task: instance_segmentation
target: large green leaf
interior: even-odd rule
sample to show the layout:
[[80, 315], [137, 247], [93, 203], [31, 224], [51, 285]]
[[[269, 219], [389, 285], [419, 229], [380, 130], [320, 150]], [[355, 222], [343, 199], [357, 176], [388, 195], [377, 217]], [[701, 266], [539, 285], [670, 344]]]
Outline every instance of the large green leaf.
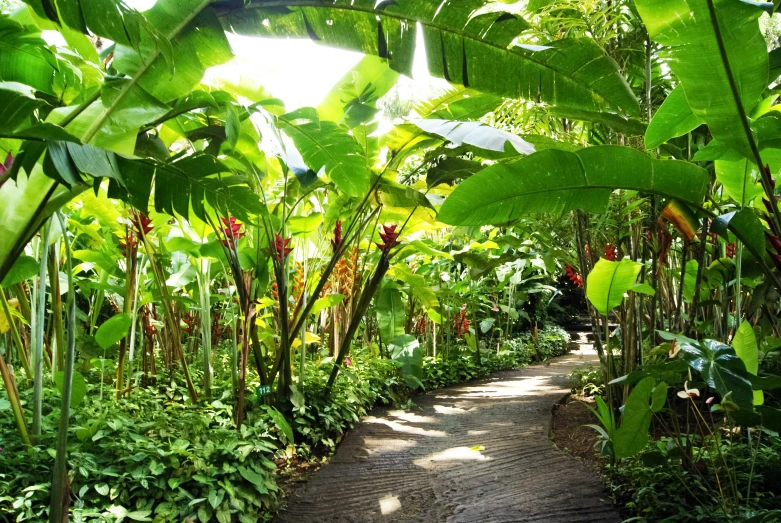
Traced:
[[[40, 156], [40, 150], [35, 154], [30, 155], [30, 170], [19, 172], [15, 181], [9, 180], [0, 187], [0, 281], [4, 278], [23, 249], [47, 218], [73, 197], [87, 188], [83, 185], [75, 186], [71, 189], [58, 184], [44, 173], [41, 163], [37, 161]], [[18, 156], [15, 165], [22, 164], [21, 160]]]
[[564, 39], [542, 46], [519, 45], [514, 41], [530, 24], [501, 4], [487, 4], [482, 0], [460, 0], [456, 2], [433, 2], [429, 0], [398, 0], [379, 2], [372, 0], [290, 0], [248, 2], [236, 0], [226, 3], [221, 15], [225, 28], [240, 34], [280, 37], [310, 38], [321, 43], [338, 46], [389, 59], [392, 69], [410, 75], [416, 42], [416, 25], [422, 26], [429, 70], [434, 75], [465, 86], [511, 98], [539, 99], [550, 104], [589, 109], [601, 109], [611, 105], [631, 115], [639, 112], [638, 102], [612, 60], [593, 41], [586, 39]]
[[50, 95], [55, 94], [52, 84], [55, 74], [55, 57], [46, 44], [40, 37], [40, 33], [33, 27], [23, 26], [11, 20], [5, 15], [0, 14], [0, 59], [0, 81], [7, 82], [18, 82]]
[[670, 139], [688, 133], [703, 123], [702, 119], [693, 113], [687, 102], [683, 88], [679, 85], [670, 93], [656, 112], [646, 130], [645, 137], [645, 146], [649, 149], [655, 148]]
[[375, 300], [375, 308], [381, 337], [386, 344], [398, 336], [404, 334], [404, 324], [406, 317], [404, 305], [402, 299], [402, 295], [396, 284], [387, 281], [380, 289], [377, 294]]
[[[757, 376], [759, 365], [759, 350], [757, 340], [752, 326], [748, 321], [744, 321], [737, 330], [732, 341], [732, 345], [737, 355], [743, 362], [748, 373], [754, 376]], [[753, 390], [753, 404], [756, 406], [764, 404], [764, 396], [762, 390]]]
[[405, 263], [400, 263], [392, 266], [388, 273], [389, 276], [402, 281], [408, 285], [411, 293], [425, 308], [436, 308], [440, 305], [435, 292], [429, 285], [425, 277], [421, 275], [413, 273]]
[[642, 265], [629, 259], [624, 259], [618, 262], [600, 258], [587, 277], [587, 296], [598, 312], [604, 315], [622, 303], [625, 293], [634, 288], [637, 277], [640, 272]]
[[141, 31], [137, 46], [131, 45], [132, 41], [117, 44], [111, 66], [127, 76], [116, 80], [104, 88], [100, 99], [93, 104], [100, 108], [81, 136], [84, 141], [90, 141], [107, 122], [118, 131], [136, 127], [154, 121], [167, 111], [165, 104], [190, 92], [201, 80], [207, 68], [226, 62], [233, 56], [230, 47], [219, 23], [209, 5], [211, 0], [160, 0], [144, 15], [152, 30]]
[[[768, 83], [768, 55], [765, 40], [760, 30], [758, 20], [763, 11], [760, 4], [735, 0], [636, 0], [635, 4], [651, 37], [666, 47], [661, 54], [682, 85], [689, 106], [694, 114], [706, 122], [715, 138], [746, 155], [750, 155], [749, 142], [741, 121], [738, 103], [741, 103], [746, 113], [750, 113]], [[738, 91], [739, 101], [734, 97], [717, 38], [717, 29], [721, 36]], [[709, 4], [714, 8], [718, 26], [714, 25]]]
[[410, 388], [422, 387], [423, 371], [422, 367], [423, 359], [423, 353], [418, 341], [414, 336], [405, 334], [393, 338], [388, 344], [388, 348], [391, 354], [392, 359], [400, 364], [400, 370]]
[[439, 220], [450, 225], [479, 225], [503, 223], [531, 213], [559, 213], [575, 209], [600, 213], [606, 211], [610, 193], [615, 189], [625, 189], [671, 197], [695, 206], [701, 206], [710, 178], [705, 170], [688, 162], [653, 159], [628, 147], [610, 146], [599, 146], [581, 150], [575, 153], [550, 149], [509, 162], [490, 166], [461, 183], [447, 199], [440, 210]]
[[124, 200], [143, 212], [147, 212], [152, 187], [154, 184], [154, 210], [172, 215], [190, 216], [190, 212], [202, 220], [206, 220], [208, 206], [218, 209], [221, 213], [230, 213], [245, 221], [251, 221], [252, 216], [264, 213], [265, 208], [259, 196], [248, 186], [245, 177], [233, 175], [228, 167], [211, 155], [205, 154], [195, 154], [173, 162], [166, 163], [147, 160], [126, 160], [119, 157], [119, 165], [124, 175], [126, 187], [122, 187], [112, 179], [107, 196]]
[[360, 197], [365, 195], [369, 190], [371, 173], [367, 159], [361, 146], [345, 129], [330, 121], [310, 121], [296, 125], [293, 121], [288, 121], [289, 125], [284, 125], [283, 130], [293, 141], [308, 167], [318, 173], [322, 168], [337, 187], [350, 196]]
[[667, 392], [667, 386], [665, 381], [655, 385], [656, 381], [654, 377], [646, 377], [637, 384], [630, 394], [624, 406], [620, 426], [614, 435], [614, 450], [617, 458], [625, 458], [633, 456], [643, 450], [650, 439], [648, 434], [652, 417], [655, 412], [659, 412], [665, 404]]
[[744, 363], [733, 348], [729, 346], [714, 340], [697, 341], [680, 336], [664, 333], [659, 333], [663, 338], [677, 341], [685, 359], [691, 368], [699, 372], [703, 380], [723, 397], [729, 394], [732, 401], [742, 409], [751, 410], [753, 397], [751, 379]]
[[131, 318], [129, 314], [123, 313], [114, 316], [110, 318], [99, 327], [95, 334], [95, 339], [99, 346], [104, 349], [108, 349], [128, 335], [131, 325]]

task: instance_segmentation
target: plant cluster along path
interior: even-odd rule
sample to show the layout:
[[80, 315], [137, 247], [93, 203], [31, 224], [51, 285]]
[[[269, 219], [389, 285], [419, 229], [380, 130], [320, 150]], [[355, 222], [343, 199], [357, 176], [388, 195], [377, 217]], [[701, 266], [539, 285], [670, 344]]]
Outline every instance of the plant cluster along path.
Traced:
[[598, 361], [589, 345], [581, 345], [579, 350], [541, 365], [497, 373], [484, 380], [433, 392], [415, 398], [415, 407], [408, 410], [383, 409], [364, 419], [347, 435], [329, 464], [313, 475], [308, 483], [291, 496], [288, 510], [278, 518], [282, 522], [505, 522], [620, 522], [620, 517], [605, 494], [603, 484], [598, 475], [554, 445], [549, 438], [552, 406], [568, 392], [567, 374], [580, 365]]

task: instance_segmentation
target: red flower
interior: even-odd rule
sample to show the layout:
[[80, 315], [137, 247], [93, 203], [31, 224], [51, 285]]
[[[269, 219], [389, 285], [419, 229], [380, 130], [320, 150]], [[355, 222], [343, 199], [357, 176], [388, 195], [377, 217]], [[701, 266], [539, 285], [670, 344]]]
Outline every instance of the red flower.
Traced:
[[143, 235], [149, 234], [153, 228], [151, 221], [145, 214], [136, 212], [135, 217], [131, 219], [131, 223], [135, 226], [137, 233], [141, 236], [143, 231]]
[[286, 257], [292, 252], [293, 248], [288, 246], [291, 240], [290, 238], [284, 239], [278, 234], [276, 234], [274, 247], [279, 261], [282, 262], [284, 257]]
[[582, 277], [573, 269], [574, 268], [567, 263], [566, 268], [567, 277], [569, 277], [570, 281], [579, 287], [583, 287], [583, 282]]
[[231, 215], [228, 219], [224, 218], [221, 218], [223, 224], [222, 231], [226, 239], [222, 241], [223, 245], [232, 247], [235, 243], [235, 241], [239, 239], [245, 235], [245, 232], [239, 232], [242, 224], [236, 223], [236, 218]]
[[605, 258], [610, 261], [615, 261], [617, 256], [617, 248], [611, 244], [607, 243], [604, 248], [604, 250]]
[[380, 232], [380, 236], [384, 243], [376, 243], [377, 247], [385, 254], [388, 254], [391, 249], [396, 246], [400, 245], [400, 241], [397, 241], [398, 235], [396, 231], [397, 225], [382, 225], [383, 231], [384, 232]]
[[341, 220], [338, 220], [335, 225], [334, 232], [334, 238], [331, 242], [334, 252], [341, 246], [343, 240], [342, 235], [342, 224]]
[[732, 258], [735, 256], [736, 252], [736, 245], [734, 241], [733, 243], [727, 244], [726, 247], [726, 254], [728, 258]]
[[127, 256], [128, 252], [128, 246], [130, 249], [131, 254], [135, 252], [137, 247], [137, 237], [132, 234], [131, 235], [119, 240], [120, 250], [123, 254]]

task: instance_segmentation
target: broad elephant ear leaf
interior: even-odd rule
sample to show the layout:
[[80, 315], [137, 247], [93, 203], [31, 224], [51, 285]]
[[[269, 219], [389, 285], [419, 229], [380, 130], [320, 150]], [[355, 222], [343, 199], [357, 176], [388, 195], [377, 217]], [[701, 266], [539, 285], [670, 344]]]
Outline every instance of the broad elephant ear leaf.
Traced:
[[614, 308], [621, 304], [625, 293], [635, 288], [635, 283], [641, 269], [642, 265], [629, 259], [624, 259], [619, 262], [606, 260], [602, 258], [595, 265], [587, 278], [587, 296], [589, 300], [600, 314], [606, 315]]
[[[713, 137], [747, 156], [751, 156], [749, 140], [742, 122], [741, 111], [750, 114], [768, 83], [768, 50], [757, 20], [768, 4], [727, 0], [670, 0], [663, 2], [651, 0], [636, 0], [635, 4], [651, 37], [665, 47], [661, 54], [680, 82], [693, 114], [707, 123]], [[734, 96], [728, 73], [729, 66], [738, 92]], [[722, 59], [720, 40], [723, 44], [729, 64]]]
[[460, 0], [456, 3], [407, 0], [380, 3], [369, 0], [292, 0], [275, 7], [266, 7], [262, 2], [245, 5], [239, 2], [229, 3], [221, 13], [223, 23], [228, 30], [245, 35], [309, 38], [319, 43], [346, 48], [388, 59], [394, 70], [410, 76], [416, 43], [416, 31], [409, 29], [421, 24], [430, 73], [454, 83], [511, 98], [539, 99], [549, 104], [596, 110], [611, 107], [628, 114], [638, 114], [640, 105], [615, 64], [597, 44], [588, 39], [562, 39], [543, 46], [516, 45], [513, 40], [531, 25], [511, 10], [487, 6], [483, 0]]
[[688, 338], [667, 333], [659, 333], [664, 338], [670, 340], [676, 339], [685, 359], [691, 368], [699, 372], [703, 380], [723, 397], [729, 394], [732, 401], [742, 409], [751, 410], [753, 399], [751, 378], [743, 361], [733, 348], [715, 340], [696, 341]]

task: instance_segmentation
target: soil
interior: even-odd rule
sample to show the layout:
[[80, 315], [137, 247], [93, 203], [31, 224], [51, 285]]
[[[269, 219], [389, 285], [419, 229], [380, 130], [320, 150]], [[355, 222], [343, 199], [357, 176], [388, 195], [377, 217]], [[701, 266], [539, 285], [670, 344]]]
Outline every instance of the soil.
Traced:
[[598, 424], [597, 418], [589, 409], [595, 406], [593, 399], [585, 397], [577, 397], [569, 396], [553, 407], [553, 415], [551, 437], [555, 444], [560, 448], [595, 470], [602, 471], [604, 467], [604, 461], [600, 458], [595, 450], [598, 440], [598, 435], [596, 431], [583, 425], [590, 424]]
[[433, 522], [464, 523], [475, 522], [618, 523], [620, 517], [605, 494], [603, 483], [595, 471], [559, 449], [548, 438], [551, 428], [551, 409], [569, 390], [565, 375], [576, 367], [593, 361], [594, 356], [579, 351], [544, 365], [497, 373], [485, 380], [425, 394], [415, 398], [416, 407], [408, 410], [385, 408], [375, 410], [348, 433], [329, 463], [311, 476], [310, 480], [292, 491], [288, 510], [280, 515], [279, 522]]

